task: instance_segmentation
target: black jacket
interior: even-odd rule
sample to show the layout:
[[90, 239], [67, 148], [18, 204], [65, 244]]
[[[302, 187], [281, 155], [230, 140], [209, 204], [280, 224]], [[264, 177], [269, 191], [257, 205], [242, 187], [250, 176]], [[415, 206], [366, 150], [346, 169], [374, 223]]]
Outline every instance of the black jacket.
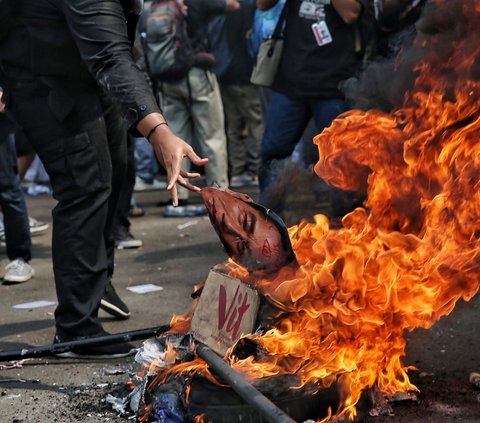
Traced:
[[22, 5], [16, 8], [13, 16], [15, 24], [6, 38], [0, 40], [0, 85], [8, 86], [17, 84], [24, 80], [38, 81], [55, 89], [61, 88], [69, 92], [104, 89], [118, 103], [130, 127], [151, 112], [160, 111], [142, 72], [133, 60], [130, 40], [128, 34], [134, 24], [128, 25], [127, 20], [135, 17], [133, 0], [15, 0]]

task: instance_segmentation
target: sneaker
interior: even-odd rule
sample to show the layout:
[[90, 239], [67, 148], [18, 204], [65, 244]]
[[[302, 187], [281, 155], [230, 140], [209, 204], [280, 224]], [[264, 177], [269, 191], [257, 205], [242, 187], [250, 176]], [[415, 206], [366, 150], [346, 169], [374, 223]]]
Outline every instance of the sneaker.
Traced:
[[35, 274], [34, 270], [27, 262], [20, 258], [12, 261], [5, 267], [7, 271], [3, 278], [4, 282], [13, 283], [18, 283], [25, 282], [32, 278]]
[[230, 187], [235, 188], [237, 188], [247, 186], [257, 186], [258, 184], [258, 177], [254, 174], [250, 172], [243, 172], [242, 174], [238, 175], [232, 176], [230, 182]]
[[136, 176], [134, 188], [134, 192], [150, 191], [155, 190], [163, 190], [167, 188], [167, 183], [155, 179], [150, 183], [149, 183], [145, 181], [141, 178], [137, 176]]
[[29, 217], [29, 222], [30, 232], [32, 236], [38, 235], [44, 232], [49, 228], [49, 224], [44, 222], [39, 221], [33, 217]]
[[114, 288], [110, 280], [108, 280], [106, 287], [105, 292], [100, 304], [100, 308], [106, 312], [117, 318], [125, 320], [130, 317], [130, 312], [128, 307], [120, 298]]
[[132, 249], [139, 248], [143, 246], [143, 241], [139, 239], [134, 238], [134, 236], [128, 231], [126, 231], [126, 233], [116, 239], [115, 240], [115, 247], [120, 250], [123, 249]]
[[[136, 354], [137, 349], [134, 345], [124, 342], [100, 346], [89, 346], [76, 348], [72, 350], [55, 354], [57, 356], [55, 357], [66, 358], [95, 359], [107, 359], [127, 357]], [[57, 335], [54, 336], [54, 344], [71, 341], [73, 340], [63, 340]], [[105, 332], [96, 336], [105, 336], [110, 335], [109, 333]], [[82, 339], [81, 337], [76, 340]]]

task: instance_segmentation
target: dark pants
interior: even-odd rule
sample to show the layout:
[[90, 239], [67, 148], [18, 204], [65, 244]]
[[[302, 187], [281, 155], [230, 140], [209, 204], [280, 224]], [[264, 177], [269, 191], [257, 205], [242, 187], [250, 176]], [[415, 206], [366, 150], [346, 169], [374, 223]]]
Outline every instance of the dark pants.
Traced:
[[[343, 99], [295, 99], [272, 90], [270, 98], [261, 151], [261, 165], [259, 173], [260, 195], [260, 202], [264, 205], [281, 214], [284, 206], [285, 185], [289, 181], [283, 181], [283, 165], [282, 161], [291, 155], [305, 130], [312, 116], [319, 134], [340, 114], [349, 108]], [[305, 154], [303, 158], [306, 165], [314, 164], [318, 158], [318, 152], [313, 148], [310, 154]]]
[[131, 201], [134, 189], [135, 181], [135, 139], [131, 137], [127, 137], [127, 165], [120, 191], [114, 218], [113, 234], [114, 238], [119, 240], [124, 238], [126, 232], [129, 232], [130, 222], [128, 216], [131, 205]]
[[120, 129], [120, 122], [112, 106], [102, 101], [99, 93], [85, 91], [78, 93], [50, 90], [33, 82], [31, 86], [11, 89], [7, 101], [7, 107], [26, 135], [42, 161], [50, 178], [54, 197], [58, 202], [52, 213], [53, 221], [52, 257], [58, 303], [55, 313], [57, 334], [63, 339], [95, 335], [103, 330], [98, 318], [98, 310], [107, 279], [113, 270], [113, 239], [111, 235], [115, 198], [110, 192], [118, 192], [125, 168], [125, 143], [123, 137], [107, 136], [107, 126], [111, 135]]
[[[107, 127], [107, 135], [112, 163], [112, 188], [109, 200], [107, 219], [107, 223], [105, 229], [105, 236], [107, 252], [108, 266], [108, 279], [112, 278], [114, 271], [115, 231], [120, 213], [122, 217], [121, 220], [124, 225], [126, 219], [129, 227], [128, 214], [130, 203], [130, 199], [133, 192], [133, 188], [135, 181], [133, 150], [129, 145], [130, 141], [127, 135], [127, 130], [125, 123], [116, 106], [109, 102], [104, 102], [104, 114]], [[131, 178], [127, 178], [127, 169], [129, 175], [133, 175], [133, 182], [131, 182]]]
[[31, 242], [27, 208], [16, 169], [17, 165], [16, 160], [14, 128], [13, 124], [4, 116], [0, 116], [0, 202], [4, 223], [7, 255], [10, 261], [20, 258], [28, 262], [31, 258]]

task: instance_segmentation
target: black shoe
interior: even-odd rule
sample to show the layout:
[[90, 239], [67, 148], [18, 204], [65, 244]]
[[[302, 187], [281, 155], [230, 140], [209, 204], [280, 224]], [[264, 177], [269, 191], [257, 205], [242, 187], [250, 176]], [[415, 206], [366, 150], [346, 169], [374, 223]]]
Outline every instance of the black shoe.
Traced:
[[[79, 347], [69, 351], [62, 352], [54, 354], [58, 357], [63, 358], [99, 359], [107, 359], [127, 357], [136, 354], [137, 348], [133, 345], [125, 342], [100, 346]], [[54, 336], [54, 344], [72, 341], [76, 339], [67, 341], [62, 339], [57, 335]], [[111, 334], [104, 332], [96, 336], [105, 336]], [[86, 339], [84, 338], [78, 338], [77, 340]]]
[[115, 317], [124, 320], [129, 319], [130, 313], [128, 306], [121, 300], [114, 288], [110, 280], [108, 280], [106, 287], [105, 292], [101, 301], [100, 306], [101, 309]]
[[143, 240], [137, 239], [130, 233], [129, 228], [121, 226], [121, 227], [117, 228], [114, 234], [114, 239], [116, 249], [134, 249], [139, 248], [143, 246]]

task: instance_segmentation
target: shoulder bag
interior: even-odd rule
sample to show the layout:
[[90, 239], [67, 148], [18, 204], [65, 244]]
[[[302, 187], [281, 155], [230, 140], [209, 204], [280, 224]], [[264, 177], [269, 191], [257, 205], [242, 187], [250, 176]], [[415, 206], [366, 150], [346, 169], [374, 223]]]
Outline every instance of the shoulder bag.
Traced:
[[282, 31], [283, 23], [286, 17], [287, 3], [289, 2], [286, 2], [279, 17], [272, 36], [265, 40], [261, 43], [258, 51], [250, 80], [252, 84], [259, 86], [268, 87], [272, 85], [276, 75], [282, 52], [284, 39], [283, 38]]

